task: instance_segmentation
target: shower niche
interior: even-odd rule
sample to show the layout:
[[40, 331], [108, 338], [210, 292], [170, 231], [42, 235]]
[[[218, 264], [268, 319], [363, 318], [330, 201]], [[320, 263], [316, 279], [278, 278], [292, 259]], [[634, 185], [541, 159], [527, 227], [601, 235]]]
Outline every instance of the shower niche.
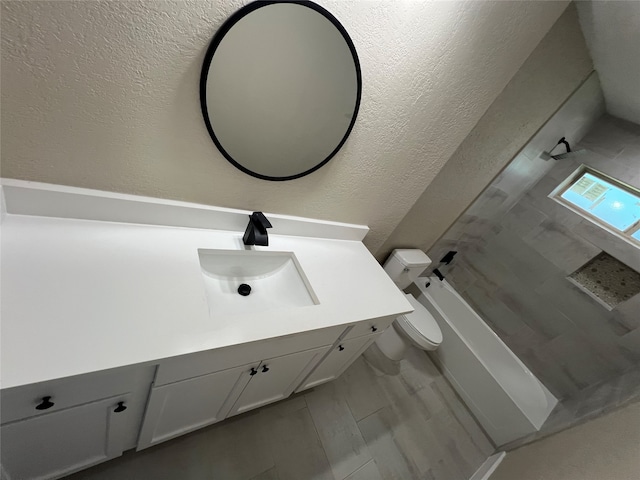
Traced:
[[570, 281], [584, 291], [610, 311], [620, 304], [640, 293], [640, 273], [606, 253], [602, 252], [577, 270], [567, 277]]

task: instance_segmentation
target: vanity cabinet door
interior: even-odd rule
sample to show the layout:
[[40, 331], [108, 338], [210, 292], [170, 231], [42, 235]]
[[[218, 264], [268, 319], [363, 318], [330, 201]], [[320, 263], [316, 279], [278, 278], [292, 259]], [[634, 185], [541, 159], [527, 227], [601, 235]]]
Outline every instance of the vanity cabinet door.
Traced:
[[238, 414], [288, 397], [299, 383], [326, 353], [330, 346], [323, 347], [265, 360], [261, 363], [257, 374], [253, 375], [250, 381], [230, 411], [229, 416]]
[[363, 336], [343, 341], [338, 345], [334, 346], [331, 352], [303, 382], [301, 386], [295, 391], [298, 392], [335, 379], [367, 348], [377, 339], [379, 334]]
[[217, 422], [223, 420], [234, 401], [252, 377], [252, 373], [258, 372], [259, 362], [253, 364], [245, 365], [152, 388], [139, 439], [137, 450], [141, 450], [150, 446]]
[[2, 444], [2, 456], [1, 461], [5, 476], [11, 480], [57, 479], [88, 467], [121, 455], [124, 447], [124, 440], [131, 410], [126, 407], [130, 395], [120, 395], [34, 417], [5, 424], [0, 429]]

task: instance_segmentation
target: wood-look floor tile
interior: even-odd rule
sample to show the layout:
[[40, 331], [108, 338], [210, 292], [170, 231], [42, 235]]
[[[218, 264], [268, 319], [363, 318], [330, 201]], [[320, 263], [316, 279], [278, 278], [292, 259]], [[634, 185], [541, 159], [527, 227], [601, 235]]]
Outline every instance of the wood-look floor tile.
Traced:
[[440, 373], [424, 351], [419, 350], [415, 348], [411, 348], [407, 350], [406, 358], [401, 362], [400, 373], [399, 371], [400, 380], [408, 393], [412, 394], [421, 389], [427, 386], [436, 378], [441, 377]]
[[[464, 476], [470, 469], [469, 465], [476, 467], [484, 461], [485, 457], [478, 458], [478, 450], [473, 447], [466, 434], [461, 435], [462, 429], [459, 425], [453, 424], [452, 418], [445, 408], [430, 419], [416, 398], [416, 394], [390, 406], [398, 418], [398, 423], [395, 427], [395, 440], [403, 455], [408, 458], [418, 471], [421, 478], [440, 464], [449, 474], [442, 478], [450, 478]], [[441, 428], [446, 424], [449, 428]]]
[[249, 480], [280, 480], [280, 478], [278, 474], [277, 470], [275, 467], [259, 474], [251, 479]]
[[440, 459], [433, 467], [431, 471], [432, 477], [436, 480], [468, 480], [469, 477], [463, 477], [459, 471], [452, 470], [451, 465], [444, 459]]
[[358, 426], [376, 462], [380, 475], [385, 480], [404, 480], [418, 478], [420, 473], [403, 454], [396, 443], [394, 437], [394, 433], [399, 421], [389, 406], [385, 407], [358, 422]]
[[356, 421], [360, 420], [375, 412], [384, 406], [388, 405], [388, 401], [377, 383], [377, 377], [372, 368], [367, 364], [363, 358], [359, 358], [344, 372], [340, 378], [336, 380], [337, 386], [345, 397]]
[[343, 480], [382, 480], [380, 473], [374, 461], [372, 460], [347, 477]]
[[482, 453], [485, 458], [491, 455], [495, 452], [495, 447], [492, 442], [469, 411], [467, 407], [454, 391], [452, 386], [442, 377], [431, 385], [432, 390], [442, 397], [445, 408], [453, 415], [468, 437]]
[[249, 479], [273, 467], [274, 461], [265, 445], [269, 442], [270, 434], [263, 426], [259, 412], [251, 412], [218, 425], [212, 432], [205, 446], [205, 453], [211, 463], [211, 472], [213, 478]]
[[402, 379], [400, 375], [395, 376], [389, 376], [379, 377], [377, 380], [379, 387], [385, 395], [388, 404], [397, 403], [401, 402], [411, 395], [411, 388], [407, 388], [406, 384]]
[[111, 480], [116, 479], [139, 480], [173, 480], [177, 478], [187, 478], [191, 480], [211, 480], [210, 462], [204, 452], [205, 441], [202, 435], [198, 434], [175, 439], [139, 452], [129, 452], [120, 457], [98, 465], [65, 478], [69, 480]]
[[421, 480], [437, 480], [437, 479], [434, 475], [433, 471], [432, 469], [428, 471], [422, 476]]
[[362, 356], [366, 363], [374, 369], [381, 373], [389, 375], [398, 375], [400, 372], [401, 363], [388, 359], [382, 352], [375, 342], [365, 350]]
[[178, 478], [193, 480], [209, 480], [213, 478], [229, 478], [235, 480], [248, 480], [274, 466], [269, 450], [264, 448], [267, 438], [259, 420], [258, 412], [252, 412], [223, 423], [211, 426], [193, 433], [158, 445], [137, 453], [129, 453], [121, 457], [76, 474], [69, 478], [88, 480], [110, 480], [124, 478], [128, 480], [174, 480]]
[[393, 427], [393, 431], [395, 442], [405, 458], [409, 460], [419, 474], [423, 474], [431, 468], [434, 458], [428, 453], [434, 453], [438, 447], [438, 443], [431, 434], [428, 412], [421, 409], [420, 406], [413, 396], [407, 396], [394, 403], [390, 407], [398, 421]]
[[289, 398], [270, 404], [259, 409], [262, 416], [267, 416], [282, 417], [307, 407], [305, 396], [305, 394], [297, 394], [289, 397]]
[[263, 447], [271, 451], [280, 480], [335, 480], [325, 453], [323, 449], [310, 414], [306, 407], [280, 416], [266, 414], [262, 416], [266, 431], [270, 432], [269, 441]]
[[365, 465], [372, 458], [348, 405], [343, 396], [338, 393], [334, 383], [329, 383], [316, 388], [311, 392], [305, 395], [308, 408], [313, 420], [321, 442], [330, 464], [335, 478], [341, 480]]

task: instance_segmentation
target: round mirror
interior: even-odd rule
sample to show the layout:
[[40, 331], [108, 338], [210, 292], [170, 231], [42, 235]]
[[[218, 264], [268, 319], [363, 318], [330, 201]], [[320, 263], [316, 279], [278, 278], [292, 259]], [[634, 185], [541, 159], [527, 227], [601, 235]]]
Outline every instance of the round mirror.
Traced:
[[217, 147], [232, 164], [246, 173], [267, 180], [289, 180], [309, 174], [328, 162], [344, 144], [355, 122], [361, 97], [361, 72], [355, 48], [346, 31], [334, 16], [311, 1], [258, 1], [247, 5], [230, 17], [216, 34], [205, 56], [200, 85], [201, 106], [207, 128]]

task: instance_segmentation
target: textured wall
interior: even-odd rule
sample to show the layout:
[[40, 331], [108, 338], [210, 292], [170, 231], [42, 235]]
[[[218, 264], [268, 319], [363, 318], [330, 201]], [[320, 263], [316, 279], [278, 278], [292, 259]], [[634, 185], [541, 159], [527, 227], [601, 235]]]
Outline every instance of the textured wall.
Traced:
[[[375, 252], [427, 186], [567, 6], [567, 2], [446, 2], [352, 1], [324, 0], [320, 2], [340, 19], [352, 36], [361, 60], [364, 86], [360, 115], [348, 143], [326, 167], [305, 178], [281, 184], [254, 179], [235, 169], [218, 153], [202, 122], [198, 96], [198, 82], [203, 56], [210, 39], [225, 18], [243, 4], [245, 0], [203, 1], [2, 1], [2, 176], [213, 204], [366, 224], [373, 229], [365, 242]], [[570, 26], [565, 50], [568, 72], [583, 62], [580, 50], [574, 52]], [[442, 203], [436, 211], [447, 225], [459, 214], [459, 206]], [[567, 95], [563, 86], [547, 102], [552, 110]], [[464, 204], [474, 198], [474, 188], [465, 188]], [[462, 174], [474, 186], [476, 171]], [[546, 72], [555, 65], [547, 60], [538, 67]], [[480, 182], [486, 184], [496, 170], [495, 166]]]
[[[594, 121], [604, 110], [596, 75], [593, 75], [549, 122], [428, 253], [435, 260], [451, 248], [459, 252], [454, 263], [444, 270], [445, 275], [509, 347], [556, 396], [572, 401], [604, 382], [612, 381], [630, 369], [637, 369], [640, 363], [640, 293], [609, 311], [566, 279], [568, 275], [604, 251], [640, 272], [640, 254], [638, 248], [598, 227], [548, 197], [555, 188], [583, 163], [639, 188], [640, 126], [605, 115]], [[579, 157], [558, 161], [546, 161], [540, 158], [541, 151], [548, 149], [564, 134], [575, 147], [586, 149]], [[603, 408], [618, 398], [605, 388], [592, 403], [581, 406], [582, 412], [569, 412], [569, 417], [582, 414], [592, 407]], [[577, 143], [589, 126], [587, 134]]]
[[640, 44], [640, 2], [633, 0], [610, 2], [597, 0], [576, 2], [582, 28], [595, 66], [600, 76], [607, 106], [607, 111], [613, 115], [640, 124], [640, 95], [638, 95], [638, 84], [640, 80], [640, 57], [636, 46]]
[[489, 479], [496, 480], [629, 480], [637, 479], [640, 469], [639, 447], [640, 443], [640, 403], [636, 403], [605, 416], [563, 432], [509, 453]]
[[559, 19], [460, 146], [419, 198], [376, 255], [381, 261], [394, 248], [420, 248], [427, 251], [453, 222], [455, 217], [461, 214], [493, 179], [514, 157], [518, 152], [592, 71], [592, 64], [578, 22], [575, 6], [571, 5]]

